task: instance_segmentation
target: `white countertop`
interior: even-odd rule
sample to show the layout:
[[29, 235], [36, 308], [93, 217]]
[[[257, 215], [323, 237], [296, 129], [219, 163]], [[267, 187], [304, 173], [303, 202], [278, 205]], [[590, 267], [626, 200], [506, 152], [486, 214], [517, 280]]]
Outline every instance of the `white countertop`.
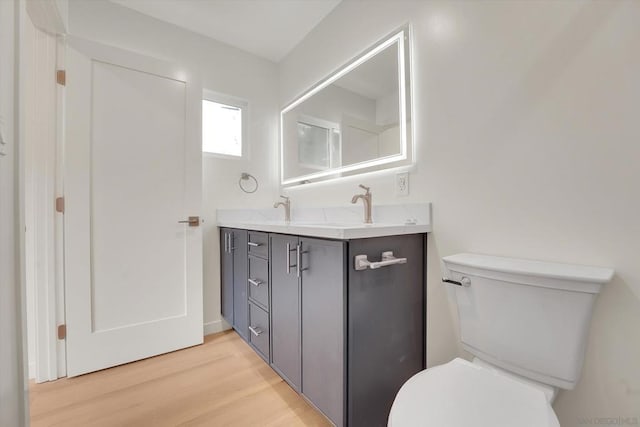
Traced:
[[292, 209], [292, 221], [288, 224], [280, 219], [283, 214], [282, 209], [233, 209], [217, 210], [217, 226], [277, 233], [344, 240], [432, 232], [430, 203], [421, 204], [391, 205], [381, 205], [373, 207], [373, 224], [363, 224], [362, 219], [362, 206]]
[[273, 222], [254, 223], [235, 221], [218, 221], [218, 226], [259, 231], [315, 237], [338, 239], [346, 240], [351, 239], [366, 238], [431, 232], [431, 226], [424, 224], [395, 224], [385, 223], [363, 224], [340, 224], [322, 223], [316, 224]]

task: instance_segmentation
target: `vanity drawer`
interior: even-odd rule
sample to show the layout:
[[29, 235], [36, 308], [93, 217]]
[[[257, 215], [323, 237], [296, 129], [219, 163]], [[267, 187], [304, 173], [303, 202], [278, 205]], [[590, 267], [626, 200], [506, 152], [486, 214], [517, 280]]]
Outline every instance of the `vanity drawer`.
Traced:
[[249, 255], [249, 272], [248, 279], [249, 297], [266, 308], [268, 308], [269, 294], [269, 264], [267, 260]]
[[253, 303], [249, 303], [250, 318], [249, 327], [249, 336], [251, 344], [262, 354], [266, 360], [269, 360], [269, 345], [270, 341], [269, 336], [269, 318], [268, 313]]
[[248, 234], [248, 242], [249, 254], [257, 256], [264, 258], [268, 258], [268, 233], [250, 231]]

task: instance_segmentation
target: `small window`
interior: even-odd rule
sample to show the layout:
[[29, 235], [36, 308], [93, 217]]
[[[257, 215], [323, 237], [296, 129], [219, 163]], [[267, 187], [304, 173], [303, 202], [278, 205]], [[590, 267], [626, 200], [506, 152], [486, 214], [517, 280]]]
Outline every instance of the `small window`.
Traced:
[[215, 95], [206, 91], [202, 105], [202, 122], [203, 126], [202, 135], [202, 145], [204, 153], [208, 153], [226, 156], [239, 157], [243, 156], [244, 120], [244, 111], [246, 108], [246, 103], [239, 101], [233, 100], [229, 97]]

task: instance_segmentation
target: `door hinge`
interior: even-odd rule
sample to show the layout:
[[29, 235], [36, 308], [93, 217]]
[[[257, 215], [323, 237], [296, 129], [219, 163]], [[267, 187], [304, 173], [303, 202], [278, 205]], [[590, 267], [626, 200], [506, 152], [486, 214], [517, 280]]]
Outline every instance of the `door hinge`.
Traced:
[[64, 86], [66, 85], [66, 71], [64, 70], [57, 70], [56, 73], [56, 82], [61, 85]]
[[60, 213], [64, 213], [65, 211], [65, 201], [64, 197], [57, 197], [55, 201], [55, 206], [56, 212]]
[[57, 327], [57, 336], [58, 340], [62, 340], [66, 339], [66, 324], [62, 324]]

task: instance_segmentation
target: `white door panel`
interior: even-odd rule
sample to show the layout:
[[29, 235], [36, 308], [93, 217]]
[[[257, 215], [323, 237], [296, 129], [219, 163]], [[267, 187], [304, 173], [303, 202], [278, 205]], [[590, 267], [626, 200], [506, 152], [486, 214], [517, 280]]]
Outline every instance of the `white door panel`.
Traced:
[[65, 248], [68, 375], [73, 376], [202, 343], [202, 237], [200, 227], [191, 227], [179, 221], [201, 213], [201, 148], [200, 125], [201, 89], [199, 82], [185, 70], [150, 58], [78, 39], [71, 39], [67, 55], [67, 143], [65, 149]]

